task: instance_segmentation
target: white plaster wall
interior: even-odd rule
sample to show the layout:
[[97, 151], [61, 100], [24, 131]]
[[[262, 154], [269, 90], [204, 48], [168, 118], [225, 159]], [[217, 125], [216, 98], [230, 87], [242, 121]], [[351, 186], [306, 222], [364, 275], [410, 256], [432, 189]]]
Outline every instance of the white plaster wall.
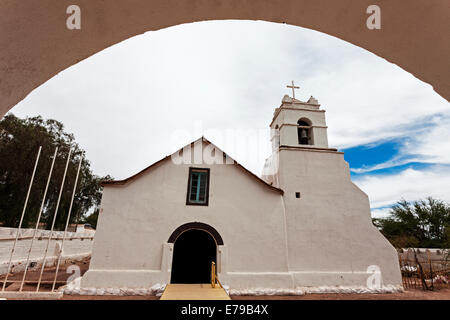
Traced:
[[[226, 247], [226, 256], [220, 258], [226, 265], [227, 272], [288, 272], [286, 246], [284, 213], [281, 195], [255, 179], [235, 165], [192, 165], [196, 167], [210, 168], [209, 206], [186, 206], [186, 199], [189, 165], [176, 165], [169, 159], [157, 165], [133, 181], [123, 186], [108, 186], [104, 188], [101, 213], [98, 224], [90, 268], [82, 280], [82, 287], [149, 286], [159, 282], [167, 282], [170, 275], [162, 270], [172, 262], [162, 260], [165, 245], [172, 232], [181, 225], [191, 222], [203, 222], [213, 227], [220, 233]], [[166, 252], [164, 256], [171, 255]]]
[[327, 128], [325, 127], [313, 127], [313, 133], [312, 131], [313, 137], [314, 145], [324, 148], [328, 148]]
[[[85, 229], [82, 227], [78, 227], [76, 232], [66, 232], [66, 238], [94, 237], [95, 233], [95, 230]], [[8, 239], [15, 238], [19, 229], [17, 228], [0, 227], [0, 239]], [[49, 230], [38, 229], [36, 232], [36, 237], [47, 237], [51, 235], [53, 237], [63, 237], [65, 231], [53, 231], [53, 233]], [[36, 229], [26, 228], [22, 228], [19, 232], [19, 238], [26, 237], [32, 237]]]
[[281, 113], [283, 113], [283, 124], [292, 124], [297, 125], [298, 120], [304, 117], [309, 119], [313, 126], [326, 126], [325, 114], [325, 110], [313, 109], [304, 108], [298, 107], [291, 107], [288, 105], [282, 105], [286, 108], [282, 108]]
[[[280, 149], [280, 186], [285, 192], [284, 199], [286, 211], [288, 233], [289, 265], [297, 286], [336, 285], [364, 285], [368, 277], [367, 268], [371, 265], [380, 266], [384, 284], [397, 285], [401, 284], [401, 278], [396, 250], [391, 245], [372, 224], [368, 196], [351, 182], [348, 164], [341, 153], [335, 152], [308, 151], [300, 148], [296, 150]], [[301, 199], [295, 198], [295, 192], [301, 192]]]

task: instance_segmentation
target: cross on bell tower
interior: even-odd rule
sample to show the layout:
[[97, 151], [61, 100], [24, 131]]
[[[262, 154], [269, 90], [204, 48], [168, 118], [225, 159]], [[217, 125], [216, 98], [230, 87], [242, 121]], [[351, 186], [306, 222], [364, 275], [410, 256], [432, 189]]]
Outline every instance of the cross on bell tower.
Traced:
[[299, 86], [295, 86], [294, 82], [293, 80], [291, 85], [287, 85], [287, 88], [291, 88], [292, 90], [293, 98], [295, 101], [295, 89], [300, 89], [300, 87]]

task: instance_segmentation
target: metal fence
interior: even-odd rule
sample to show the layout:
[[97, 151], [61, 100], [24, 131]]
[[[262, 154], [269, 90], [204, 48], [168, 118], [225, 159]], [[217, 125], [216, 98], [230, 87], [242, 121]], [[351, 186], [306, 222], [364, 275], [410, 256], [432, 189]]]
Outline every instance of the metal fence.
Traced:
[[399, 252], [399, 260], [401, 271], [403, 285], [405, 289], [439, 290], [445, 288], [450, 288], [450, 261], [448, 253], [440, 254], [441, 255], [440, 259], [436, 258], [436, 255], [431, 254], [430, 250], [410, 249], [406, 252]]

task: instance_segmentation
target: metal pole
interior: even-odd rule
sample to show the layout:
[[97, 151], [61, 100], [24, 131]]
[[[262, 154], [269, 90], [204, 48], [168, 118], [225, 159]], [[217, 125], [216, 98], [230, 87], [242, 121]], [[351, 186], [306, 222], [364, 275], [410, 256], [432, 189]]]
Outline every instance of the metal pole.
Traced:
[[216, 272], [215, 274], [215, 263], [216, 262], [212, 261], [211, 266], [211, 284], [212, 288], [215, 288], [215, 282], [216, 284], [215, 276]]
[[35, 175], [41, 152], [42, 148], [42, 146], [40, 146], [38, 152], [33, 171], [31, 179], [27, 193], [25, 202], [18, 228], [12, 250], [10, 256], [6, 276], [3, 284], [2, 291], [4, 291], [6, 286], [7, 281], [11, 266], [12, 259], [18, 239], [23, 221], [24, 216], [27, 206], [29, 198]]
[[58, 260], [56, 268], [55, 275], [51, 291], [53, 292], [55, 288], [58, 273], [61, 260], [61, 256], [63, 251], [65, 239], [66, 237], [68, 226], [70, 219], [73, 203], [76, 190], [78, 182], [79, 176], [80, 171], [83, 159], [80, 159], [80, 162], [78, 168], [73, 191], [70, 205], [67, 218], [62, 242], [59, 253], [58, 254]]
[[49, 174], [44, 193], [42, 200], [41, 205], [36, 223], [36, 224], [28, 253], [26, 265], [20, 289], [20, 291], [22, 291], [24, 282], [26, 275], [29, 263], [29, 261], [33, 245], [36, 235], [45, 203], [46, 198], [48, 190], [49, 184], [50, 183], [53, 170], [56, 156], [58, 148], [56, 148]]
[[[44, 256], [44, 260], [43, 258], [42, 263], [41, 272], [39, 276], [39, 280], [36, 288], [36, 292], [38, 292], [41, 284], [42, 274], [44, 271], [47, 255], [48, 249], [53, 233], [53, 226], [55, 225], [56, 211], [55, 214], [53, 218], [52, 227], [50, 231], [50, 235], [49, 235], [47, 243], [47, 247], [45, 249]], [[55, 163], [56, 156], [58, 152], [58, 148], [55, 149], [55, 155], [54, 153], [53, 157], [52, 170]], [[69, 153], [69, 158], [67, 159], [70, 159], [70, 150]], [[67, 164], [66, 167], [67, 169]], [[62, 190], [62, 185], [61, 188]]]

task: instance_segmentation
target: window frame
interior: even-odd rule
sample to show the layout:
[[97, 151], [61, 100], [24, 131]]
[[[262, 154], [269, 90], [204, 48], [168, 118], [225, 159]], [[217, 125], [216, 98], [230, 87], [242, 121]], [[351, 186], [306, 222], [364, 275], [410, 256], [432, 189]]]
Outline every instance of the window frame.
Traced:
[[[189, 170], [187, 188], [186, 201], [186, 205], [201, 206], [208, 206], [209, 204], [209, 196], [210, 176], [210, 168], [206, 168], [190, 167]], [[201, 203], [190, 200], [191, 191], [191, 187], [192, 173], [196, 171], [204, 172], [206, 173], [206, 177], [205, 202]]]

